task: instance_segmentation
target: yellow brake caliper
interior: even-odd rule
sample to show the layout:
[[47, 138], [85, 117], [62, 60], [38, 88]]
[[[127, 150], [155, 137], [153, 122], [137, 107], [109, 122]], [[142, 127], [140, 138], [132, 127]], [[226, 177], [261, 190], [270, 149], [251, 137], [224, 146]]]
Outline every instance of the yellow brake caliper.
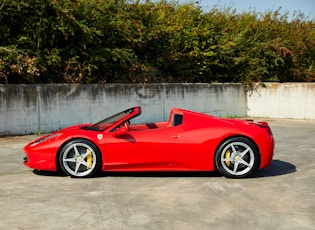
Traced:
[[[227, 150], [225, 154], [225, 159], [229, 159], [231, 157], [230, 150]], [[229, 167], [231, 162], [229, 161], [225, 161], [225, 164]]]
[[87, 149], [86, 152], [87, 154], [88, 152], [87, 159], [87, 165], [88, 163], [87, 169], [91, 168], [93, 161], [93, 156], [91, 150]]

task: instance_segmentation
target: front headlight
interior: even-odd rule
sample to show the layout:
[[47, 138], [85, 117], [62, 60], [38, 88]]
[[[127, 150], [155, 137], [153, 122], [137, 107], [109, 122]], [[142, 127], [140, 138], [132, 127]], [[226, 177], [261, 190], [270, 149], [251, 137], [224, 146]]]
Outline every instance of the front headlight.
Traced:
[[30, 146], [32, 147], [37, 145], [43, 142], [47, 141], [51, 139], [56, 138], [62, 135], [62, 133], [52, 133], [54, 134], [47, 135], [34, 141]]

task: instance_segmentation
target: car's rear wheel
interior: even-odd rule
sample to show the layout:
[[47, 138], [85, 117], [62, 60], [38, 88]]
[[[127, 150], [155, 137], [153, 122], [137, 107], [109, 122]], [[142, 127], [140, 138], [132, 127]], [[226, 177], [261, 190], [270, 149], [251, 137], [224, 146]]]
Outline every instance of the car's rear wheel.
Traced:
[[82, 139], [75, 139], [66, 144], [60, 151], [59, 160], [60, 167], [65, 174], [76, 177], [90, 177], [94, 175], [99, 169], [101, 165], [101, 157], [99, 152], [95, 145], [89, 141]]
[[216, 166], [220, 173], [226, 177], [235, 178], [240, 178], [247, 177], [252, 174], [257, 167], [259, 160], [259, 153], [257, 147], [253, 143], [253, 142], [245, 138], [241, 137], [233, 137], [228, 139], [220, 145], [216, 152], [215, 159]]

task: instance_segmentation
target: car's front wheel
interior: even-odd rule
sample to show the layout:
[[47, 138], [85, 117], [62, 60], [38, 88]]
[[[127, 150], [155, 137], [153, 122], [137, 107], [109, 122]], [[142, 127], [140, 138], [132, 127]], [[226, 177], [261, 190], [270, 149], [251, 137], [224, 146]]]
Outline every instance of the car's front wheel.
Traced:
[[76, 177], [90, 177], [94, 175], [99, 169], [101, 165], [101, 157], [99, 152], [95, 145], [89, 141], [82, 139], [75, 139], [66, 144], [60, 151], [59, 160], [60, 168], [66, 175], [70, 175]]
[[241, 137], [233, 137], [228, 139], [220, 145], [216, 152], [215, 159], [216, 166], [220, 173], [226, 177], [235, 178], [240, 178], [247, 177], [252, 174], [255, 169], [256, 169], [259, 162], [259, 154], [256, 146], [249, 140], [245, 138]]

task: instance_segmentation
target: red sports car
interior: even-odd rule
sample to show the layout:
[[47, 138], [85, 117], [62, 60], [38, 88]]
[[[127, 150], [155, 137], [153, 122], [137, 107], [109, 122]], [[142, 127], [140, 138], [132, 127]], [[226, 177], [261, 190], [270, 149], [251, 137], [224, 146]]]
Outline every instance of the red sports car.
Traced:
[[250, 176], [256, 168], [263, 168], [271, 164], [274, 150], [274, 138], [267, 122], [256, 122], [238, 119], [225, 119], [183, 109], [173, 108], [168, 121], [145, 124], [133, 124], [131, 120], [141, 114], [141, 107], [137, 106], [126, 110], [103, 120], [95, 124], [82, 124], [63, 129], [39, 138], [31, 142], [24, 147], [25, 154], [24, 163], [28, 167], [40, 170], [55, 171], [60, 170], [66, 174], [75, 177], [91, 177], [100, 170], [105, 171], [212, 171], [217, 170], [226, 177], [239, 178]]

